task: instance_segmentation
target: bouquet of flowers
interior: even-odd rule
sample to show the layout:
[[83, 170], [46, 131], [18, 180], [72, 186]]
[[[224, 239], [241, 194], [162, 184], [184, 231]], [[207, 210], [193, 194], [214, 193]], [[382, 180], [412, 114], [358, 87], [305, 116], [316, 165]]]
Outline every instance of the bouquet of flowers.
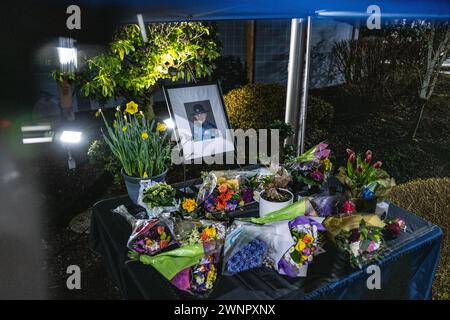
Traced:
[[141, 206], [146, 209], [148, 216], [152, 218], [157, 218], [161, 213], [165, 212], [169, 212], [176, 211], [177, 207], [176, 206], [175, 196], [176, 192], [171, 186], [164, 182], [156, 183], [150, 180], [144, 180], [140, 182], [140, 187], [137, 202], [137, 204]]
[[225, 224], [221, 222], [204, 220], [200, 220], [199, 222], [191, 222], [193, 228], [180, 240], [182, 244], [193, 244], [201, 242], [214, 241], [219, 241], [223, 242], [226, 236], [227, 228]]
[[[377, 197], [381, 197], [387, 194], [392, 187], [395, 186], [395, 180], [390, 177], [388, 173], [380, 168], [382, 164], [380, 160], [372, 164], [372, 152], [367, 150], [363, 159], [360, 154], [356, 155], [354, 151], [350, 149], [347, 149], [348, 158], [346, 167], [340, 167], [336, 177], [343, 185], [346, 191], [347, 198], [352, 199], [361, 199], [367, 201], [376, 200]], [[357, 204], [357, 210], [359, 209]]]
[[331, 237], [336, 244], [339, 250], [346, 253], [349, 257], [352, 267], [357, 268], [362, 268], [365, 264], [377, 261], [382, 257], [386, 237], [392, 238], [398, 236], [402, 230], [406, 230], [406, 223], [401, 219], [395, 219], [385, 223], [376, 215], [362, 215], [357, 214], [353, 215], [345, 215], [338, 217], [331, 217], [326, 219], [324, 224]]
[[313, 255], [316, 254], [319, 247], [319, 231], [323, 231], [325, 230], [321, 224], [305, 216], [300, 216], [289, 222], [289, 226], [293, 240], [295, 244], [285, 253], [283, 257], [278, 263], [278, 270], [280, 274], [284, 274], [290, 277], [304, 277], [307, 273], [307, 267], [313, 260]]
[[179, 246], [170, 229], [159, 219], [153, 219], [149, 220], [138, 220], [135, 225], [127, 244], [128, 248], [134, 252], [151, 256], [167, 250], [171, 250]]
[[264, 259], [267, 252], [268, 248], [267, 244], [263, 241], [259, 239], [253, 239], [244, 246], [230, 257], [227, 264], [227, 271], [231, 273], [236, 273], [247, 270], [260, 267], [263, 265]]
[[330, 173], [332, 166], [332, 164], [329, 158], [331, 152], [328, 148], [327, 144], [322, 142], [307, 151], [299, 156], [291, 159], [286, 162], [286, 168], [293, 178], [294, 182], [299, 183], [303, 183], [309, 186], [321, 186], [327, 179]]
[[229, 172], [217, 171], [215, 172], [211, 172], [205, 177], [197, 198], [197, 203], [203, 202], [206, 211], [213, 214], [217, 213], [221, 214], [236, 210], [236, 209], [254, 201], [253, 194], [257, 184], [255, 181], [255, 173], [251, 172]]
[[173, 204], [176, 191], [171, 186], [164, 182], [161, 183], [158, 183], [144, 189], [143, 192], [143, 196], [142, 200], [149, 208], [160, 207], [165, 207], [170, 206]]

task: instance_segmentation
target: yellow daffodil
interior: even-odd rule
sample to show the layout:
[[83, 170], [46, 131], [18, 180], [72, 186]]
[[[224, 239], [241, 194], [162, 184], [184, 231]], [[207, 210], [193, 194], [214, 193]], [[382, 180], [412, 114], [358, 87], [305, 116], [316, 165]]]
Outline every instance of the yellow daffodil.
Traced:
[[299, 240], [298, 241], [295, 247], [295, 248], [298, 252], [302, 252], [302, 251], [306, 246], [306, 245], [301, 239]]
[[167, 129], [167, 125], [163, 123], [158, 122], [156, 129], [158, 132], [162, 132], [161, 133], [166, 131]]
[[143, 140], [147, 140], [149, 137], [148, 133], [145, 131], [141, 134], [142, 141]]
[[126, 112], [130, 114], [134, 114], [138, 112], [138, 105], [133, 101], [131, 101], [127, 103], [126, 106], [125, 112]]
[[145, 171], [143, 175], [143, 178], [148, 178], [148, 175], [146, 171]]
[[194, 211], [196, 209], [197, 205], [196, 201], [193, 199], [184, 199], [182, 203], [182, 209], [187, 212], [190, 213]]

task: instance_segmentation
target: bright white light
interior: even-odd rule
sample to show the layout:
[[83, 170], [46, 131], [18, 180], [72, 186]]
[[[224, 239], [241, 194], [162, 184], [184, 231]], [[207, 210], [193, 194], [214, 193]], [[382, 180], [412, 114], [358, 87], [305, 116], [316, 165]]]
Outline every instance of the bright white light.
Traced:
[[64, 143], [78, 143], [82, 140], [81, 139], [82, 132], [72, 131], [63, 131], [62, 135], [60, 136], [60, 140]]
[[51, 137], [37, 137], [33, 138], [23, 138], [22, 140], [24, 145], [25, 144], [44, 143], [52, 142], [53, 140], [53, 138]]
[[61, 65], [68, 65], [73, 64], [76, 69], [77, 65], [77, 49], [75, 48], [71, 48], [57, 47], [58, 54], [59, 60]]
[[49, 131], [51, 130], [51, 126], [49, 125], [38, 125], [34, 126], [22, 126], [21, 129], [22, 132], [26, 132], [43, 131]]
[[167, 118], [169, 119], [164, 120], [165, 125], [166, 123], [167, 128], [172, 129], [175, 127], [175, 123], [173, 122], [171, 118]]

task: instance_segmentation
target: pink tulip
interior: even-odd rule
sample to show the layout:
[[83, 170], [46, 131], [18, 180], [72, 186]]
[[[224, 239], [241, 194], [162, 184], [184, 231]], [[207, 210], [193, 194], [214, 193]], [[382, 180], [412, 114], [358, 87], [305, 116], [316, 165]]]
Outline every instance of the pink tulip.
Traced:
[[382, 166], [382, 162], [380, 161], [376, 161], [378, 162], [374, 163], [373, 168], [377, 169], [381, 167]]
[[356, 159], [356, 157], [355, 153], [352, 153], [349, 157], [349, 161], [352, 163], [354, 163]]
[[347, 155], [350, 157], [353, 153], [354, 155], [354, 151], [349, 148], [346, 149]]

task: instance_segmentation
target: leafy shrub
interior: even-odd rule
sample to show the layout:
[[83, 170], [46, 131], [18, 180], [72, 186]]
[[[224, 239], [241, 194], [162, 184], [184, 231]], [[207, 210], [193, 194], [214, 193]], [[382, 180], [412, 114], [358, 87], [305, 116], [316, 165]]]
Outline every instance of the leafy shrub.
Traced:
[[91, 163], [99, 163], [104, 166], [104, 170], [112, 175], [114, 180], [113, 185], [114, 190], [120, 190], [124, 187], [122, 183], [123, 179], [120, 172], [122, 166], [121, 165], [117, 158], [113, 156], [109, 148], [103, 140], [94, 140], [91, 144], [88, 150], [87, 154], [89, 159]]
[[258, 129], [263, 128], [268, 128], [273, 121], [278, 120], [284, 120], [286, 95], [286, 87], [281, 85], [271, 84], [248, 84], [232, 90], [224, 96], [225, 103], [232, 127], [235, 129], [242, 129], [246, 130], [250, 128]]
[[433, 286], [433, 299], [449, 299], [450, 291], [450, 284], [448, 280], [450, 273], [450, 221], [449, 217], [450, 211], [450, 178], [431, 178], [427, 179], [418, 179], [393, 187], [387, 198], [399, 206], [404, 208], [436, 224], [442, 228], [444, 235], [439, 266]]
[[[274, 123], [284, 122], [285, 116], [286, 92], [286, 87], [281, 85], [271, 84], [249, 84], [230, 91], [224, 98], [231, 124], [234, 129], [240, 128], [246, 130], [250, 128], [258, 129], [263, 128], [272, 128]], [[307, 122], [305, 142], [306, 146], [312, 146], [328, 138], [328, 130], [333, 122], [334, 112], [334, 107], [329, 103], [319, 97], [310, 95], [307, 112]]]
[[305, 143], [306, 147], [311, 147], [322, 141], [328, 140], [328, 131], [333, 123], [334, 113], [334, 106], [319, 97], [309, 95], [309, 101], [307, 110], [306, 125], [306, 130]]

